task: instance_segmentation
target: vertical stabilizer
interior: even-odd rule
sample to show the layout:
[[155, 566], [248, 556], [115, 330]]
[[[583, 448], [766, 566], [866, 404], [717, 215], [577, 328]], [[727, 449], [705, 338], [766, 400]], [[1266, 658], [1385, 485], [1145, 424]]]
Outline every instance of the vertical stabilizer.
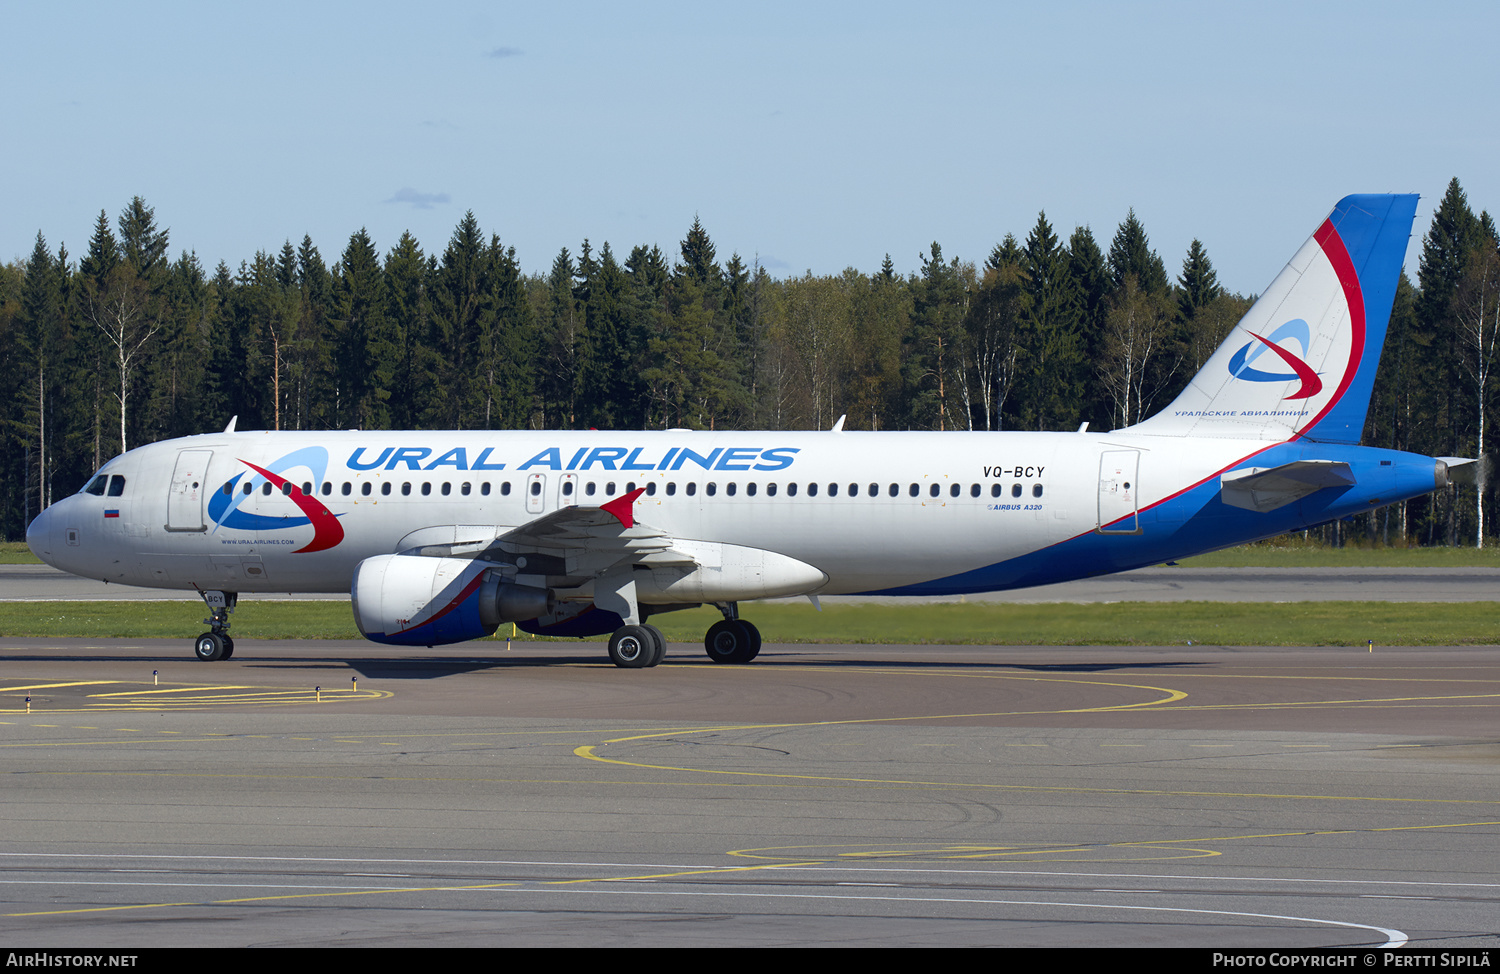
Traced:
[[1263, 440], [1307, 439], [1354, 444], [1359, 442], [1418, 200], [1414, 195], [1355, 195], [1344, 198], [1289, 263], [1170, 407], [1132, 428], [1132, 432], [1177, 436], [1238, 437]]

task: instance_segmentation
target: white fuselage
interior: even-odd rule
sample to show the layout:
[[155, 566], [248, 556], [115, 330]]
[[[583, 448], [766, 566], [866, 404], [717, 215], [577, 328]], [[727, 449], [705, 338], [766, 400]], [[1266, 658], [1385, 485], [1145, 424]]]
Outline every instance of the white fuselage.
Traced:
[[[637, 487], [648, 490], [634, 503], [635, 520], [668, 536], [777, 552], [817, 568], [827, 576], [821, 595], [914, 587], [993, 565], [1096, 531], [1140, 536], [1153, 525], [1132, 515], [1275, 444], [1246, 440], [1075, 433], [647, 432], [348, 432], [225, 432], [154, 444], [117, 457], [99, 472], [124, 484], [65, 498], [40, 517], [27, 538], [49, 563], [79, 575], [133, 585], [260, 592], [346, 592], [358, 564], [368, 557], [405, 550], [457, 526], [482, 528], [494, 536], [565, 506], [599, 506]], [[296, 502], [255, 470], [277, 473], [298, 490], [305, 489], [337, 519], [338, 542], [318, 550], [301, 550], [327, 543]], [[1119, 563], [1077, 563], [1064, 573], [1075, 578], [1118, 569]]]

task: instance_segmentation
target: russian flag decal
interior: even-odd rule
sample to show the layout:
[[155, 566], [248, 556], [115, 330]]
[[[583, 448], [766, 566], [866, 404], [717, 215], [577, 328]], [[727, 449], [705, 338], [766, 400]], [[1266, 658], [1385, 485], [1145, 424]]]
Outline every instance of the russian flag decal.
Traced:
[[104, 512], [104, 518], [119, 518], [119, 509], [106, 509]]

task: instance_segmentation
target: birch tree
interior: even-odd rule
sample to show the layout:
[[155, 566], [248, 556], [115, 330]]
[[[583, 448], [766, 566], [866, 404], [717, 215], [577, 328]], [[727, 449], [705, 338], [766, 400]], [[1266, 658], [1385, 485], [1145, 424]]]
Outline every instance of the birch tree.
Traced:
[[1454, 299], [1456, 322], [1462, 345], [1461, 366], [1470, 380], [1477, 421], [1476, 451], [1477, 456], [1476, 498], [1477, 512], [1476, 547], [1483, 548], [1485, 524], [1485, 492], [1487, 485], [1487, 464], [1484, 457], [1487, 413], [1487, 386], [1494, 369], [1497, 347], [1500, 343], [1500, 253], [1491, 242], [1472, 251]]

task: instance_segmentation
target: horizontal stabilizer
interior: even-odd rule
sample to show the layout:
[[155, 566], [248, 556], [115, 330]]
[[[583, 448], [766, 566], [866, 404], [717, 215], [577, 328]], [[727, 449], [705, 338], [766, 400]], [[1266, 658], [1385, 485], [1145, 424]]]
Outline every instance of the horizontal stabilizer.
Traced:
[[1324, 460], [1301, 460], [1270, 468], [1246, 468], [1221, 475], [1221, 499], [1226, 505], [1263, 513], [1278, 509], [1325, 488], [1352, 486], [1356, 481], [1349, 465], [1345, 462]]

